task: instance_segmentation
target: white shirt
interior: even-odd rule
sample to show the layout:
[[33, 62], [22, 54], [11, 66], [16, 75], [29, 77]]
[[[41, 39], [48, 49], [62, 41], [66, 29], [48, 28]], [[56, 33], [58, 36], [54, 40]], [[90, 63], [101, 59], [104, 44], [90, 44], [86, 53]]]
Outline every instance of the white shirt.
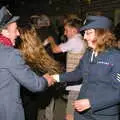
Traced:
[[76, 34], [75, 36], [69, 39], [68, 40], [68, 41], [59, 45], [60, 49], [61, 47], [62, 52], [69, 52], [67, 51], [75, 53], [78, 52], [84, 53], [86, 49], [86, 44], [84, 40], [82, 38], [81, 34]]
[[[60, 44], [59, 47], [61, 48], [62, 52], [66, 52], [77, 53], [83, 53], [81, 54], [85, 53], [86, 48], [87, 46], [85, 42], [82, 38], [81, 34], [77, 34], [71, 38], [69, 38], [67, 42]], [[74, 85], [72, 86], [68, 86], [67, 85], [66, 90], [79, 91], [80, 91], [81, 85]]]

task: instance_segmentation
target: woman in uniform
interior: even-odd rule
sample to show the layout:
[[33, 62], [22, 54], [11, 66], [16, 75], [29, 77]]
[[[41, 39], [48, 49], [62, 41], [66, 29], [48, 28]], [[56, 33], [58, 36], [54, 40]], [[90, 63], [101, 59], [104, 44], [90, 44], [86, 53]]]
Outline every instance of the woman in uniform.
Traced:
[[58, 82], [67, 81], [78, 81], [82, 80], [79, 78], [83, 78], [81, 90], [77, 100], [76, 100], [72, 103], [73, 107], [75, 110], [75, 116], [74, 120], [119, 120], [119, 107], [120, 98], [119, 100], [120, 82], [120, 53], [116, 48], [116, 39], [114, 35], [111, 31], [112, 24], [111, 20], [106, 17], [102, 16], [88, 16], [85, 21], [85, 23], [83, 27], [81, 27], [80, 31], [84, 31], [84, 39], [87, 41], [89, 48], [86, 52], [81, 61], [78, 67], [72, 72], [66, 73], [59, 75], [53, 75], [53, 78], [57, 80]]

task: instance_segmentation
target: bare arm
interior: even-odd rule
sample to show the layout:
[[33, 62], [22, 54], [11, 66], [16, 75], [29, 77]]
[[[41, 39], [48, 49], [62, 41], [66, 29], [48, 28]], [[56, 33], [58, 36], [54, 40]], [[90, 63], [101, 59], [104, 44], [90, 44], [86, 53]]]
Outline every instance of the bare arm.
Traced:
[[62, 51], [60, 47], [58, 47], [60, 46], [56, 44], [53, 37], [49, 36], [51, 37], [48, 37], [49, 42], [52, 50], [54, 54], [55, 53], [61, 53]]

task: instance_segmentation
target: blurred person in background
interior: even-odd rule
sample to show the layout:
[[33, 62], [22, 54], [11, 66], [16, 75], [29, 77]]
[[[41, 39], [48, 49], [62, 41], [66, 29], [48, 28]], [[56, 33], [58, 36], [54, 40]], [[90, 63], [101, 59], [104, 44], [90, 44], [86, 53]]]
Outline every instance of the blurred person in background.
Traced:
[[40, 38], [42, 43], [43, 43], [44, 46], [49, 55], [54, 58], [54, 59], [58, 61], [65, 66], [66, 58], [65, 60], [66, 54], [60, 54], [62, 53], [57, 54], [53, 54], [53, 52], [51, 50], [50, 46], [47, 41], [49, 37], [52, 37], [54, 40], [56, 44], [60, 44], [61, 42], [61, 41], [57, 32], [56, 31], [55, 27], [53, 26], [51, 18], [47, 15], [46, 14], [43, 14], [39, 15], [33, 15], [30, 17], [31, 23], [32, 23], [34, 24]]
[[[67, 52], [66, 70], [68, 72], [72, 71], [76, 68], [80, 61], [80, 60], [84, 54], [86, 50], [87, 46], [86, 42], [83, 40], [82, 36], [79, 31], [79, 30], [81, 26], [81, 21], [79, 19], [75, 18], [71, 19], [68, 19], [65, 23], [64, 27], [65, 31], [64, 30], [64, 35], [66, 35], [68, 39], [65, 43], [61, 43], [60, 45], [56, 45], [53, 39], [50, 36], [49, 39], [47, 39], [51, 42], [50, 43], [53, 53], [63, 53]], [[66, 109], [66, 113], [65, 118], [68, 120], [73, 120], [73, 116], [74, 110], [72, 108], [72, 104], [71, 104], [73, 100], [75, 100], [78, 95], [78, 94], [80, 90], [81, 85], [74, 85], [71, 83], [72, 84], [68, 84], [68, 87], [67, 85], [66, 89], [69, 93], [67, 100], [68, 100]]]
[[[34, 72], [40, 76], [46, 73], [52, 74], [56, 73], [60, 73], [64, 70], [63, 69], [62, 65], [51, 57], [47, 52], [43, 45], [41, 40], [35, 28], [34, 24], [32, 24], [28, 21], [26, 21], [19, 24], [20, 38], [21, 41], [19, 45], [17, 46], [18, 48], [21, 52], [23, 58], [25, 59], [26, 63], [27, 64], [31, 67]], [[37, 116], [38, 118], [38, 120], [52, 120], [54, 115], [54, 102], [53, 98], [55, 93], [55, 86], [52, 86], [45, 91], [36, 93], [33, 93], [23, 87], [22, 86], [21, 93], [23, 101], [24, 108], [25, 110], [25, 114], [26, 120], [37, 120]], [[47, 110], [46, 108], [50, 108], [48, 107], [52, 108]]]
[[[41, 43], [45, 48], [48, 54], [57, 61], [60, 62], [65, 69], [65, 61], [66, 63], [65, 58], [66, 54], [60, 54], [62, 53], [56, 54], [54, 54], [51, 50], [51, 48], [47, 41], [49, 37], [52, 37], [57, 45], [58, 44], [60, 43], [60, 42], [57, 34], [54, 28], [51, 20], [50, 17], [45, 14], [40, 14], [42, 15], [36, 15], [38, 16], [35, 15], [31, 16], [31, 24], [32, 22], [35, 26], [36, 30], [38, 33], [39, 37], [41, 41]], [[50, 105], [52, 106], [50, 107], [46, 107], [46, 111], [52, 111], [53, 111], [54, 108], [55, 110], [55, 111], [54, 115], [52, 115], [48, 116], [49, 117], [47, 118], [51, 120], [53, 118], [52, 116], [56, 115], [55, 116], [55, 119], [58, 115], [60, 116], [59, 119], [62, 119], [64, 115], [64, 111], [59, 114], [59, 111], [57, 106], [59, 105], [57, 104], [62, 104], [62, 107], [66, 108], [65, 107], [65, 103], [67, 103], [63, 101], [65, 101], [63, 97], [62, 98], [62, 94], [64, 95], [66, 92], [64, 88], [65, 85], [58, 85], [55, 87], [57, 88], [53, 89], [50, 91], [56, 95], [52, 96], [55, 97], [55, 102], [51, 101], [52, 103]], [[47, 114], [50, 113], [51, 112], [46, 112], [48, 113]], [[58, 90], [56, 91], [55, 89], [56, 89]], [[52, 104], [53, 104], [53, 106], [51, 105]]]

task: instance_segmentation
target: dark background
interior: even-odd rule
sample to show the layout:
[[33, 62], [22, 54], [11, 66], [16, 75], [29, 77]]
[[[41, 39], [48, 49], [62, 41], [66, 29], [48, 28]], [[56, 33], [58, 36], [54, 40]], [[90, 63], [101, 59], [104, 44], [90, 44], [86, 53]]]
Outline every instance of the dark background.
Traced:
[[120, 5], [120, 0], [111, 0], [113, 1], [107, 0], [0, 0], [0, 6], [6, 5], [7, 6], [15, 13], [13, 14], [21, 15], [19, 16], [26, 17], [35, 14], [39, 14], [43, 13], [47, 14], [51, 16], [60, 16], [62, 15], [74, 13], [79, 15], [82, 19], [83, 18], [87, 15], [85, 14], [90, 14], [95, 12], [98, 11], [102, 11], [105, 15], [109, 17], [114, 21], [115, 17], [115, 11], [118, 9], [120, 9], [119, 7]]

